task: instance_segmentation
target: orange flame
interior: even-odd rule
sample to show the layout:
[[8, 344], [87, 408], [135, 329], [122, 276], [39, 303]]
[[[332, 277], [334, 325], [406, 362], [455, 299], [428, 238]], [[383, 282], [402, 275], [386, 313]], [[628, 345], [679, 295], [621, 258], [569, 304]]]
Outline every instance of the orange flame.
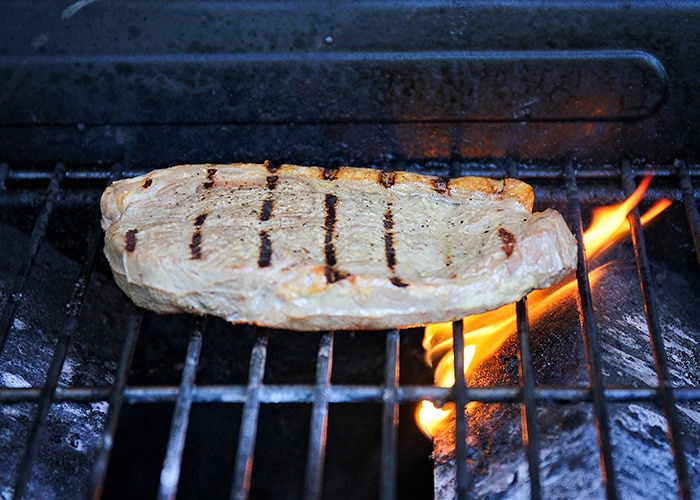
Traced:
[[[509, 304], [498, 309], [464, 318], [463, 327], [465, 344], [464, 357], [465, 375], [470, 366], [476, 366], [494, 354], [516, 329], [515, 304]], [[617, 241], [629, 233], [628, 214], [642, 199], [651, 181], [651, 176], [646, 176], [632, 195], [622, 203], [597, 208], [593, 211], [591, 225], [582, 237], [588, 261], [597, 257]], [[448, 388], [455, 384], [452, 323], [426, 324], [423, 342], [427, 363], [434, 366], [434, 381], [436, 386]], [[531, 321], [535, 321], [545, 313], [560, 304], [573, 292], [577, 284], [573, 275], [562, 282], [547, 289], [534, 291], [528, 295], [528, 315]], [[416, 411], [416, 420], [424, 434], [431, 438], [444, 426], [455, 406], [450, 403], [438, 408], [430, 401], [422, 401]], [[670, 200], [659, 200], [641, 218], [642, 224], [646, 224], [672, 204]], [[604, 273], [604, 265], [589, 273], [589, 282], [592, 287]]]

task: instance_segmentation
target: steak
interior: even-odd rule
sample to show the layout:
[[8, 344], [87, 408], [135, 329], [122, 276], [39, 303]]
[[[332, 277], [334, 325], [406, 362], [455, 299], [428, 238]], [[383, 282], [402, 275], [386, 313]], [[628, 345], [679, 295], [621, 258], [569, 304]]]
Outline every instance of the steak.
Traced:
[[139, 306], [161, 313], [185, 312], [216, 315], [232, 322], [295, 330], [382, 329], [450, 321], [517, 301], [533, 289], [549, 287], [569, 274], [577, 265], [576, 243], [561, 215], [552, 209], [532, 214], [534, 194], [530, 186], [515, 179], [495, 180], [478, 177], [443, 178], [412, 173], [349, 167], [331, 169], [285, 165], [277, 166], [266, 164], [182, 165], [115, 182], [103, 192], [101, 203], [106, 255], [118, 286]]

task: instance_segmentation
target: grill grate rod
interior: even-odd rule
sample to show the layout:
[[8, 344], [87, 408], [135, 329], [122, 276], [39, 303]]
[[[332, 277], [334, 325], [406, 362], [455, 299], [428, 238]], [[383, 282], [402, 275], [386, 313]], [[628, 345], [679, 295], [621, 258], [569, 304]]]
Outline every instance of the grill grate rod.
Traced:
[[234, 479], [231, 492], [231, 499], [246, 499], [250, 489], [258, 418], [261, 399], [261, 390], [264, 374], [268, 340], [266, 332], [258, 337], [252, 350], [249, 367], [249, 377], [245, 392], [245, 399], [234, 468]]
[[[46, 193], [44, 204], [34, 224], [29, 240], [29, 246], [26, 251], [24, 260], [11, 288], [0, 319], [0, 354], [3, 352], [17, 309], [21, 300], [25, 285], [32, 268], [41, 243], [48, 227], [49, 218], [51, 214], [60, 189], [60, 186], [64, 179], [66, 170], [64, 165], [60, 163], [54, 167]], [[0, 189], [4, 188], [4, 182]]]
[[[630, 224], [632, 242], [634, 249], [640, 286], [644, 305], [653, 356], [659, 384], [658, 392], [668, 425], [668, 437], [671, 447], [678, 481], [679, 495], [686, 500], [691, 498], [690, 484], [680, 425], [678, 419], [674, 394], [670, 378], [669, 364], [664, 345], [656, 304], [656, 293], [652, 284], [651, 272], [638, 208], [635, 207], [628, 217]], [[623, 162], [622, 184], [627, 196], [635, 190], [634, 173], [629, 162]]]
[[397, 441], [399, 417], [398, 412], [399, 364], [400, 336], [398, 328], [387, 331], [386, 340], [386, 353], [383, 396], [383, 408], [381, 454], [380, 487], [381, 498], [389, 500], [396, 498], [397, 452]]
[[575, 173], [572, 165], [568, 163], [565, 167], [566, 192], [569, 200], [568, 209], [570, 216], [570, 222], [578, 243], [578, 260], [576, 272], [581, 311], [582, 311], [581, 323], [586, 353], [586, 361], [596, 426], [597, 437], [600, 454], [600, 467], [607, 498], [611, 500], [617, 498], [617, 491], [612, 450], [610, 424], [610, 419], [605, 399], [605, 389], [602, 371], [600, 337], [595, 318], [590, 283], [588, 277], [587, 261], [583, 241], [583, 224]]
[[470, 491], [472, 487], [473, 480], [467, 468], [467, 452], [466, 448], [467, 442], [467, 420], [465, 412], [465, 408], [470, 399], [468, 388], [466, 384], [465, 371], [463, 324], [462, 319], [452, 323], [453, 333], [454, 367], [455, 381], [453, 389], [455, 409], [455, 455], [456, 465], [457, 499], [463, 500], [471, 497]]
[[125, 390], [127, 378], [134, 354], [137, 340], [140, 332], [140, 327], [143, 315], [143, 310], [138, 310], [129, 316], [126, 333], [117, 367], [114, 383], [108, 401], [109, 407], [101, 438], [101, 443], [95, 463], [90, 489], [92, 498], [96, 500], [101, 497], [108, 468], [109, 460], [113, 446]]
[[41, 390], [36, 413], [31, 426], [28, 444], [19, 466], [14, 489], [14, 499], [21, 499], [25, 494], [35, 458], [45, 429], [50, 408], [69, 346], [78, 327], [78, 321], [91, 276], [102, 239], [102, 234], [99, 227], [96, 223], [85, 258], [74, 286], [71, 298], [68, 304], [64, 323], [58, 337], [56, 346]]
[[680, 180], [680, 187], [693, 241], [697, 260], [700, 267], [700, 216], [695, 199], [695, 192], [688, 170], [686, 162], [682, 161], [676, 161]]
[[308, 500], [320, 498], [322, 489], [328, 420], [328, 390], [331, 380], [334, 335], [332, 331], [323, 335], [319, 344], [316, 367], [316, 383], [314, 389], [313, 403], [311, 413], [311, 418], [303, 498]]
[[522, 440], [526, 451], [529, 471], [530, 485], [530, 498], [535, 499], [541, 498], [541, 490], [539, 464], [540, 446], [540, 439], [537, 421], [537, 413], [534, 390], [535, 386], [535, 379], [529, 333], [529, 328], [526, 299], [522, 299], [516, 303], [517, 328], [519, 343], [519, 351], [520, 386], [522, 393], [521, 415], [522, 425]]
[[158, 499], [175, 499], [179, 480], [192, 401], [192, 395], [202, 343], [202, 339], [205, 329], [206, 317], [199, 316], [194, 319], [191, 331], [185, 363], [182, 374], [180, 388], [176, 402], [171, 423], [171, 427], [164, 461], [160, 477], [160, 485], [158, 495]]

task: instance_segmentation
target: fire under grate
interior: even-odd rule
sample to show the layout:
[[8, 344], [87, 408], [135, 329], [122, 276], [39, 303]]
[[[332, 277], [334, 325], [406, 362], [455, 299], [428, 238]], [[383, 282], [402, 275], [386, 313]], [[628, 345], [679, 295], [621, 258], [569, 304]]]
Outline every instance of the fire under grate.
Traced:
[[[551, 455], [552, 436], [583, 427], [574, 421], [567, 430], [546, 418], [562, 409], [589, 407], [597, 496], [611, 498], [633, 494], [635, 485], [649, 481], [644, 463], [635, 463], [637, 482], [628, 479], [626, 448], [620, 444], [619, 415], [641, 415], [639, 408], [652, 408], [657, 421], [629, 420], [640, 436], [667, 451], [666, 481], [653, 492], [668, 498], [689, 498], [700, 490], [700, 458], [697, 454], [700, 420], [699, 317], [691, 315], [699, 296], [700, 228], [695, 187], [700, 169], [680, 161], [672, 165], [631, 164], [591, 166], [455, 164], [389, 165], [442, 175], [516, 176], [534, 185], [537, 207], [554, 206], [564, 214], [579, 242], [591, 207], [622, 201], [647, 171], [656, 175], [646, 199], [670, 198], [675, 204], [650, 237], [642, 232], [637, 210], [631, 214], [632, 240], [624, 250], [631, 254], [642, 320], [635, 328], [647, 332], [645, 379], [610, 374], [608, 317], [600, 317], [584, 254], [580, 246], [575, 305], [578, 338], [554, 330], [554, 341], [543, 342], [528, 319], [526, 299], [517, 304], [517, 333], [494, 361], [516, 384], [474, 384], [461, 375], [461, 323], [454, 323], [457, 383], [453, 390], [431, 386], [431, 368], [421, 364], [420, 331], [293, 333], [227, 325], [213, 318], [163, 317], [135, 309], [115, 288], [102, 257], [98, 201], [103, 187], [114, 178], [138, 174], [117, 163], [110, 169], [57, 166], [51, 171], [0, 164], [0, 202], [4, 268], [0, 273], [2, 312], [0, 319], [0, 429], [0, 497], [119, 497], [129, 493], [168, 498], [208, 494], [214, 497], [242, 498], [276, 494], [286, 498], [400, 497], [409, 492], [431, 492], [446, 474], [450, 490], [434, 493], [463, 498], [480, 494], [484, 477], [501, 480], [497, 495], [545, 498], [562, 492], [552, 479], [567, 481], [572, 476], [552, 472], [552, 461], [568, 474], [579, 466], [570, 454]], [[459, 408], [476, 401], [484, 408], [515, 408], [516, 424], [478, 426], [479, 412], [457, 412], [453, 447], [429, 473], [416, 473], [410, 453], [429, 457], [433, 445], [416, 434], [412, 408], [425, 399], [441, 404], [453, 400]], [[663, 282], [687, 299], [670, 331]], [[496, 446], [488, 434], [495, 429], [508, 436], [504, 442], [517, 445], [520, 462]], [[578, 349], [585, 375], [567, 376], [565, 367]], [[640, 311], [622, 310], [617, 314], [633, 323]], [[619, 362], [622, 366], [634, 357], [621, 346]], [[506, 457], [504, 465], [484, 460], [483, 456]], [[153, 456], [153, 471], [137, 453]], [[557, 376], [544, 377], [549, 365], [557, 365]], [[661, 271], [656, 261], [668, 254]], [[550, 344], [564, 339], [558, 351]]]

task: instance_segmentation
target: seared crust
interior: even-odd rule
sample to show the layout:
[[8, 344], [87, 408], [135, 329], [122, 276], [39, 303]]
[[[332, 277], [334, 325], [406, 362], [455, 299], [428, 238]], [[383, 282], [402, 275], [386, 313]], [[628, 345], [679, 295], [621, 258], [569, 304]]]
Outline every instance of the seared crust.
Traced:
[[267, 164], [183, 165], [120, 181], [105, 189], [101, 202], [106, 255], [118, 284], [138, 305], [159, 312], [186, 312], [218, 315], [230, 321], [297, 330], [378, 329], [450, 321], [518, 300], [532, 289], [552, 285], [576, 267], [576, 243], [560, 215], [552, 210], [532, 215], [533, 195], [531, 187], [521, 181], [467, 177], [448, 179], [411, 173], [349, 167], [330, 169]]

